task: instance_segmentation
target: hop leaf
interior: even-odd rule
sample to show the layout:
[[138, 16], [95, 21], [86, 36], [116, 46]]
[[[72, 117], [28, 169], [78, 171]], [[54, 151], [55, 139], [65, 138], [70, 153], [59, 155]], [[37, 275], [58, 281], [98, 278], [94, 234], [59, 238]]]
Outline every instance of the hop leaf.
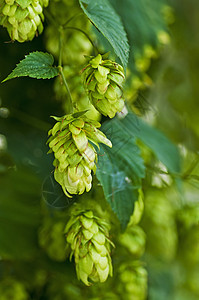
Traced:
[[113, 118], [117, 112], [121, 111], [124, 105], [124, 100], [122, 96], [122, 84], [125, 77], [123, 68], [118, 64], [109, 60], [103, 60], [101, 55], [99, 54], [95, 57], [90, 59], [89, 63], [84, 69], [82, 74], [84, 86], [88, 93], [90, 99], [95, 108], [104, 115]]
[[76, 211], [71, 217], [66, 226], [65, 231], [66, 235], [67, 247], [70, 253], [70, 260], [74, 256], [76, 266], [76, 270], [78, 279], [85, 283], [88, 287], [91, 283], [89, 279], [93, 282], [103, 282], [107, 280], [108, 275], [112, 276], [112, 264], [110, 254], [110, 245], [114, 245], [109, 241], [109, 226], [106, 222], [99, 218], [94, 215], [92, 211], [84, 211]]
[[85, 116], [67, 115], [59, 120], [49, 132], [50, 136], [48, 142], [52, 152], [54, 152], [55, 158], [54, 163], [55, 169], [54, 176], [56, 181], [62, 186], [63, 190], [68, 197], [72, 197], [68, 194], [82, 194], [85, 190], [89, 191], [91, 188], [92, 177], [91, 173], [92, 169], [95, 173], [96, 168], [95, 161], [97, 161], [97, 155], [94, 147], [91, 142], [99, 147], [98, 143], [103, 143], [110, 147], [112, 147], [111, 143], [101, 131], [97, 129], [101, 126], [99, 122], [87, 119]]
[[44, 18], [43, 13], [43, 7], [48, 5], [48, 0], [3, 0], [0, 9], [0, 24], [7, 28], [9, 34], [12, 40], [16, 40], [20, 42], [28, 41], [33, 39], [37, 32], [41, 33], [43, 30], [43, 26], [42, 22]]

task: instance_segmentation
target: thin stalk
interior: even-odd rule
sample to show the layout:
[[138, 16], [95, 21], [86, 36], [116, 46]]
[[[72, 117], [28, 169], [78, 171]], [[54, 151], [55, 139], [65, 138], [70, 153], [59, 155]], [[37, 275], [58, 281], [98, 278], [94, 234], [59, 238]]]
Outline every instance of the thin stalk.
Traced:
[[65, 76], [63, 72], [62, 63], [62, 56], [63, 40], [63, 26], [60, 26], [59, 29], [59, 59], [58, 63], [59, 63], [58, 69], [59, 67], [59, 72], [61, 76], [66, 89], [69, 97], [69, 113], [73, 113], [73, 103], [72, 98], [69, 87], [66, 80]]
[[63, 70], [61, 66], [59, 66], [59, 71], [62, 78], [64, 84], [66, 88], [69, 98], [69, 113], [73, 113], [73, 103], [72, 98], [69, 87], [65, 78], [65, 76], [63, 72]]
[[79, 28], [67, 26], [68, 27], [63, 28], [66, 29], [76, 30], [84, 34], [90, 42], [94, 49], [96, 56], [99, 52], [97, 48], [92, 40], [87, 33], [83, 30]]

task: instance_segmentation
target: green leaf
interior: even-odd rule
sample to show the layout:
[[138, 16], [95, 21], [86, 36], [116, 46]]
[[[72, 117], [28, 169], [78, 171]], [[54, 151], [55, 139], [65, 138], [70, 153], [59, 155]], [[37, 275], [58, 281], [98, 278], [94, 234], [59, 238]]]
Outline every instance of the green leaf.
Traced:
[[124, 119], [118, 121], [123, 128], [123, 129], [128, 131], [131, 135], [139, 139], [152, 150], [156, 157], [167, 167], [168, 171], [174, 174], [179, 174], [181, 170], [181, 160], [179, 152], [177, 147], [161, 132], [155, 128], [149, 125], [145, 122], [133, 114], [130, 111]]
[[96, 175], [103, 188], [106, 199], [117, 216], [124, 230], [127, 225], [134, 208], [134, 204], [138, 197], [138, 191], [141, 187], [141, 178], [144, 178], [145, 174], [145, 168], [142, 159], [140, 155], [140, 151], [137, 145], [134, 137], [121, 127], [117, 119], [114, 119], [103, 124], [102, 130], [113, 143], [113, 148], [111, 149], [103, 145], [100, 145], [99, 161]]
[[24, 60], [20, 61], [20, 62], [8, 77], [1, 82], [4, 82], [13, 78], [25, 76], [28, 76], [33, 78], [42, 79], [49, 79], [54, 77], [58, 75], [58, 69], [57, 67], [53, 67], [54, 59], [52, 55], [48, 53], [38, 52], [33, 52], [28, 55], [26, 55]]
[[129, 66], [132, 71], [135, 71], [135, 56], [144, 56], [144, 49], [146, 45], [150, 45], [155, 48], [156, 48], [159, 43], [158, 36], [159, 32], [169, 30], [163, 15], [163, 11], [168, 2], [165, 0], [155, 0], [151, 1], [141, 0], [137, 1], [127, 0], [110, 0], [110, 2], [119, 16], [120, 16], [126, 30], [130, 46]]
[[110, 4], [108, 0], [79, 0], [81, 8], [91, 21], [96, 27], [110, 43], [114, 50], [116, 55], [120, 58], [122, 65], [126, 68], [128, 62], [129, 50], [129, 45], [127, 39], [126, 33], [122, 24], [121, 20], [118, 15]]

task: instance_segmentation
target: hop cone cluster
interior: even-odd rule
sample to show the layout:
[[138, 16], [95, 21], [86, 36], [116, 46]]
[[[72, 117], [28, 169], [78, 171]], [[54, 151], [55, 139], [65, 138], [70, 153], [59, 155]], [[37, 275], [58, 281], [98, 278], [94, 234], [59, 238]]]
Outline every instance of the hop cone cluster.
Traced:
[[88, 119], [83, 115], [78, 117], [79, 113], [71, 115], [67, 115], [61, 118], [54, 118], [58, 121], [49, 132], [51, 136], [48, 141], [49, 146], [54, 153], [55, 158], [54, 163], [55, 169], [54, 176], [56, 181], [62, 186], [63, 190], [68, 197], [72, 197], [68, 194], [82, 194], [86, 189], [87, 193], [91, 189], [92, 179], [91, 170], [95, 172], [96, 168], [95, 161], [97, 161], [97, 156], [95, 148], [90, 142], [99, 147], [98, 143], [103, 143], [110, 147], [112, 147], [111, 143], [101, 131], [97, 129], [102, 125], [99, 122]]
[[16, 40], [20, 42], [28, 41], [33, 39], [37, 32], [41, 33], [43, 29], [43, 25], [42, 22], [44, 18], [43, 13], [43, 7], [48, 5], [49, 0], [0, 0], [0, 24], [7, 28], [9, 34], [12, 40]]
[[83, 82], [85, 87], [87, 91], [92, 104], [94, 105], [96, 109], [104, 115], [112, 118], [115, 116], [116, 112], [120, 112], [123, 108], [124, 104], [124, 100], [122, 96], [122, 84], [125, 77], [123, 68], [118, 64], [112, 61], [108, 60], [103, 60], [101, 55], [99, 54], [90, 60], [88, 65], [84, 69], [82, 74], [83, 78]]
[[78, 279], [85, 283], [88, 286], [92, 284], [87, 280], [89, 279], [93, 282], [105, 282], [108, 276], [108, 275], [112, 276], [112, 264], [110, 254], [110, 245], [112, 244], [109, 239], [109, 228], [108, 224], [101, 219], [95, 216], [92, 211], [83, 211], [75, 213], [70, 219], [65, 230], [66, 234], [67, 246], [70, 252], [70, 260], [74, 254], [75, 262]]

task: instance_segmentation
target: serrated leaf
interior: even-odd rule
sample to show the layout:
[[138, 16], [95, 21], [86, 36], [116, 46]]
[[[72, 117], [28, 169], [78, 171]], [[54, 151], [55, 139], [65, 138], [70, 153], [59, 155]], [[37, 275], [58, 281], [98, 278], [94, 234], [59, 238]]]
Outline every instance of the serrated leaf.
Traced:
[[99, 161], [96, 175], [103, 188], [106, 199], [117, 216], [124, 230], [127, 225], [134, 208], [134, 204], [138, 197], [138, 190], [141, 186], [141, 178], [144, 178], [145, 174], [145, 168], [135, 138], [130, 135], [127, 131], [120, 127], [117, 119], [116, 119], [103, 123], [102, 130], [113, 143], [113, 148], [111, 149], [103, 145], [100, 145]]
[[151, 149], [155, 155], [167, 168], [170, 173], [175, 174], [179, 174], [181, 170], [181, 160], [179, 152], [177, 147], [161, 132], [155, 128], [149, 125], [145, 122], [130, 112], [124, 119], [118, 121], [123, 128], [128, 131], [131, 135], [136, 137], [139, 139]]
[[167, 4], [167, 0], [155, 0], [151, 1], [145, 0], [134, 1], [130, 0], [110, 0], [110, 2], [118, 14], [121, 18], [128, 36], [130, 47], [129, 66], [133, 72], [135, 69], [135, 55], [143, 55], [145, 46], [148, 45], [155, 47], [159, 44], [158, 33], [162, 31], [167, 31], [168, 29], [163, 13], [164, 8]]
[[79, 0], [81, 8], [91, 21], [96, 27], [110, 43], [114, 50], [116, 55], [119, 57], [124, 68], [126, 68], [128, 62], [129, 50], [129, 45], [127, 39], [126, 33], [123, 26], [120, 18], [113, 8], [110, 4], [108, 0], [100, 0], [102, 1], [94, 0]]
[[33, 52], [28, 55], [26, 55], [24, 60], [20, 61], [20, 62], [8, 77], [1, 82], [4, 82], [13, 78], [27, 76], [32, 78], [43, 79], [49, 79], [54, 77], [58, 75], [58, 68], [52, 66], [54, 62], [54, 59], [52, 55], [48, 53], [38, 52]]

